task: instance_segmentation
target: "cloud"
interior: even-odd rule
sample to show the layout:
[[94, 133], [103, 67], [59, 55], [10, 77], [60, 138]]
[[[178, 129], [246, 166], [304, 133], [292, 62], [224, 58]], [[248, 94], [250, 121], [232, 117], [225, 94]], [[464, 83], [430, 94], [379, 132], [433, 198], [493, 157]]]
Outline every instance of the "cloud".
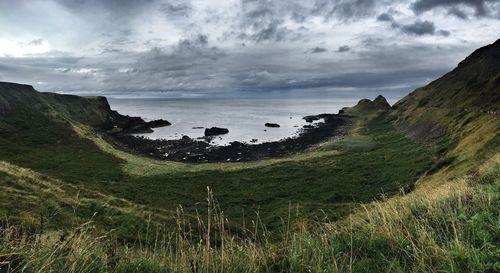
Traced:
[[325, 48], [316, 46], [317, 47], [315, 47], [311, 49], [311, 53], [323, 53], [329, 51]]
[[340, 46], [337, 50], [337, 52], [343, 53], [346, 52], [350, 51], [351, 49], [349, 46], [345, 45], [344, 46]]
[[188, 2], [184, 2], [180, 1], [176, 2], [172, 2], [168, 1], [170, 2], [162, 3], [160, 5], [160, 10], [164, 13], [168, 20], [169, 19], [173, 19], [181, 17], [189, 17], [191, 14], [193, 9], [190, 3]]
[[446, 30], [436, 30], [434, 22], [426, 20], [424, 21], [418, 19], [414, 22], [410, 24], [403, 24], [399, 23], [395, 20], [393, 16], [387, 13], [382, 13], [377, 17], [377, 21], [383, 22], [387, 22], [391, 23], [391, 27], [409, 35], [423, 36], [424, 35], [435, 35], [448, 36], [452, 33]]
[[465, 18], [463, 11], [457, 9], [457, 6], [465, 6], [469, 7], [473, 9], [476, 17], [482, 17], [491, 16], [495, 9], [498, 12], [499, 7], [492, 4], [500, 2], [497, 0], [417, 0], [416, 2], [412, 3], [411, 7], [414, 12], [418, 14], [429, 11], [435, 8], [444, 8], [448, 9], [449, 13], [455, 15], [459, 14], [458, 18]]
[[41, 45], [43, 43], [43, 39], [39, 38], [40, 39], [35, 39], [30, 41], [30, 42], [27, 43], [27, 45], [36, 46]]
[[[21, 1], [0, 1], [0, 73], [5, 80], [31, 83], [45, 91], [60, 91], [103, 90], [112, 94], [116, 92], [178, 91], [182, 93], [265, 92], [296, 90], [305, 94], [313, 89], [329, 90], [334, 92], [338, 89], [360, 92], [373, 88], [397, 90], [406, 92], [447, 71], [475, 48], [488, 43], [498, 35], [499, 21], [493, 19], [494, 7], [499, 1], [482, 1], [489, 16], [476, 17], [476, 6], [464, 3], [426, 6], [419, 0], [230, 0], [224, 1], [202, 0], [30, 0], [30, 6]], [[456, 20], [448, 20], [447, 15], [470, 20], [465, 24]]]
[[278, 42], [296, 39], [301, 35], [286, 27], [283, 15], [278, 12], [278, 4], [264, 0], [241, 0], [241, 13], [240, 22], [233, 32], [238, 33], [237, 37], [242, 40], [252, 41], [257, 43], [264, 42]]
[[54, 0], [59, 4], [64, 7], [72, 11], [88, 13], [98, 12], [108, 14], [112, 16], [123, 15], [127, 15], [129, 16], [141, 14], [137, 12], [142, 10], [155, 2], [154, 0], [108, 0], [104, 1], [98, 0]]
[[436, 31], [434, 23], [430, 21], [422, 21], [418, 20], [411, 24], [401, 25], [397, 25], [397, 29], [398, 28], [404, 32], [404, 33], [414, 35], [419, 35], [434, 34]]
[[394, 17], [391, 14], [387, 13], [384, 13], [380, 14], [377, 18], [378, 21], [385, 22], [392, 22], [394, 21]]
[[371, 15], [374, 11], [377, 4], [375, 0], [317, 0], [314, 5], [312, 13], [318, 15], [323, 15], [328, 20], [335, 18], [342, 20], [348, 20], [357, 18], [364, 17]]
[[447, 12], [450, 16], [451, 15], [457, 16], [456, 17], [464, 20], [468, 19], [468, 16], [464, 11], [457, 7], [451, 7], [451, 8], [447, 10], [449, 11]]

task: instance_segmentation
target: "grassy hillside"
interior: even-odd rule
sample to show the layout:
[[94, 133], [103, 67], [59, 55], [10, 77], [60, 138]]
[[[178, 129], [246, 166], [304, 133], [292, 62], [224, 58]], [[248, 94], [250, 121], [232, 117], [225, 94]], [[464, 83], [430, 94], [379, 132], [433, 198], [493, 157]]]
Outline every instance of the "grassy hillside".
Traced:
[[500, 229], [499, 217], [500, 193], [500, 157], [496, 156], [484, 164], [476, 175], [454, 179], [452, 185], [435, 189], [431, 193], [418, 190], [412, 194], [364, 206], [345, 220], [332, 221], [327, 219], [316, 222], [300, 221], [295, 223], [297, 210], [293, 208], [283, 215], [283, 221], [279, 233], [281, 240], [274, 241], [265, 226], [258, 221], [251, 223], [239, 234], [234, 234], [218, 204], [209, 196], [207, 208], [208, 215], [198, 217], [197, 225], [190, 225], [190, 220], [181, 211], [176, 218], [178, 228], [171, 232], [158, 231], [149, 233], [135, 244], [125, 246], [115, 239], [115, 233], [111, 231], [96, 235], [93, 222], [81, 223], [78, 227], [65, 233], [53, 232], [29, 238], [15, 226], [5, 228], [0, 231], [0, 256], [13, 271], [26, 269], [22, 272], [227, 272], [497, 272], [500, 268], [498, 248]]
[[447, 165], [457, 166], [460, 172], [464, 173], [498, 152], [500, 141], [498, 133], [500, 129], [500, 71], [500, 40], [492, 44], [478, 49], [458, 65], [454, 70], [424, 87], [417, 89], [394, 105], [395, 110], [392, 114], [392, 118], [397, 127], [403, 131], [411, 138], [420, 142], [431, 143], [437, 146], [442, 159], [448, 161]]

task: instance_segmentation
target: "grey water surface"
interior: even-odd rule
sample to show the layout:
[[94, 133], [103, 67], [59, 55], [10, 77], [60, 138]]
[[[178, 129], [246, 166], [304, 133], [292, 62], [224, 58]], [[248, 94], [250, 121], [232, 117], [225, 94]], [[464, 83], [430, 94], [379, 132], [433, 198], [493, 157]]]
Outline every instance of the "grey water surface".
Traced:
[[[158, 99], [148, 98], [110, 98], [109, 101], [112, 109], [118, 111], [122, 114], [142, 117], [146, 120], [163, 119], [170, 121], [172, 125], [167, 127], [155, 128], [153, 133], [141, 135], [153, 139], [179, 139], [185, 135], [195, 139], [204, 136], [204, 128], [216, 126], [230, 129], [228, 134], [215, 137], [213, 143], [217, 145], [225, 145], [233, 141], [262, 143], [295, 136], [301, 127], [307, 123], [302, 118], [307, 115], [314, 115], [324, 113], [337, 113], [342, 107], [355, 105], [359, 99], [313, 98], [245, 98], [230, 99], [208, 98], [179, 98], [175, 99], [167, 98]], [[267, 123], [277, 123], [282, 127], [276, 128], [268, 128], [263, 125]]]

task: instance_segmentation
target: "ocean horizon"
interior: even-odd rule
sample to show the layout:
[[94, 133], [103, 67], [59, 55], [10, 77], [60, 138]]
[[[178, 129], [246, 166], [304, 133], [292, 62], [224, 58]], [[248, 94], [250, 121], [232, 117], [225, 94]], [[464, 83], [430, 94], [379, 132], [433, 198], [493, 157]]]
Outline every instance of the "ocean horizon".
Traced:
[[[172, 140], [188, 136], [193, 139], [198, 139], [204, 137], [204, 128], [215, 127], [227, 128], [230, 133], [213, 138], [211, 143], [215, 145], [226, 145], [235, 141], [247, 143], [259, 143], [276, 141], [297, 135], [302, 127], [308, 123], [302, 117], [309, 115], [315, 115], [325, 113], [335, 114], [344, 107], [354, 106], [361, 98], [297, 98], [293, 97], [283, 98], [154, 98], [117, 98], [109, 97], [108, 100], [112, 109], [124, 115], [139, 116], [147, 120], [164, 119], [169, 121], [173, 125], [154, 129], [154, 133], [136, 134], [152, 139], [163, 139]], [[278, 123], [280, 128], [271, 128], [265, 127], [265, 123]], [[389, 99], [390, 104], [396, 103], [397, 99]]]

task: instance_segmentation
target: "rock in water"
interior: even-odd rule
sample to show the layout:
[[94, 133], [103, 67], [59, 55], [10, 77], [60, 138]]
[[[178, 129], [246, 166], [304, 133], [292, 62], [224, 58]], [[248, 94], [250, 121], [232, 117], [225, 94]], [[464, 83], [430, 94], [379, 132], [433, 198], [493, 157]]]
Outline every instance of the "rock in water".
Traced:
[[311, 116], [307, 116], [303, 117], [303, 118], [306, 122], [311, 123], [320, 119], [320, 117], [312, 115]]
[[276, 128], [280, 127], [280, 125], [276, 123], [265, 123], [265, 127], [269, 127]]
[[162, 119], [158, 119], [160, 120], [155, 120], [148, 122], [147, 121], [147, 125], [151, 128], [155, 128], [167, 126], [170, 126], [171, 124], [170, 122]]
[[206, 128], [204, 134], [206, 136], [210, 136], [221, 135], [229, 133], [229, 130], [226, 128], [213, 127], [211, 128]]

